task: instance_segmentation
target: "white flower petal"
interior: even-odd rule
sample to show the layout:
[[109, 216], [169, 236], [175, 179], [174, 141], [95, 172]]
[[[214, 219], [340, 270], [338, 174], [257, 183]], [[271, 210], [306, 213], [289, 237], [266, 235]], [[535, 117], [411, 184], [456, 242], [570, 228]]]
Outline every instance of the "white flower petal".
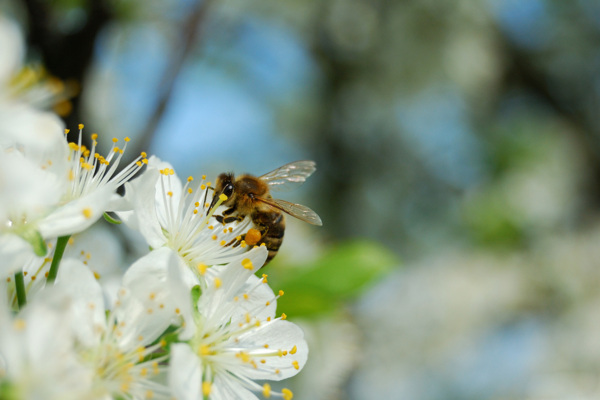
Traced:
[[5, 277], [10, 276], [22, 268], [27, 261], [35, 257], [35, 255], [30, 244], [20, 237], [12, 234], [4, 234], [0, 236], [0, 258], [2, 261], [0, 264], [0, 276]]
[[[201, 309], [204, 316], [209, 319], [220, 316], [218, 314], [225, 304], [229, 303], [233, 300], [235, 296], [241, 294], [240, 290], [248, 280], [250, 276], [260, 268], [264, 263], [268, 255], [268, 250], [264, 247], [259, 247], [253, 249], [246, 253], [236, 256], [227, 266], [214, 269], [218, 275], [212, 278], [211, 282], [205, 290], [206, 294], [201, 297], [198, 306]], [[221, 315], [221, 317], [229, 318], [231, 315]], [[219, 285], [215, 284], [216, 279], [220, 281]], [[245, 265], [251, 266], [251, 269], [245, 268]]]
[[253, 393], [242, 386], [231, 377], [225, 374], [218, 374], [215, 378], [212, 388], [210, 399], [213, 400], [228, 400], [232, 399], [243, 400], [258, 400], [258, 397]]
[[16, 385], [17, 392], [24, 398], [33, 399], [59, 399], [72, 400], [84, 398], [91, 388], [92, 372], [79, 363], [74, 348], [74, 343], [71, 331], [71, 315], [69, 311], [69, 302], [65, 296], [54, 288], [45, 291], [28, 303], [26, 308], [12, 320], [7, 314], [5, 304], [0, 314], [0, 363], [6, 366], [4, 380]]
[[[181, 264], [176, 254], [168, 248], [161, 248], [151, 252], [134, 263], [125, 273], [123, 279], [123, 285], [130, 293], [130, 297], [134, 297], [141, 308], [136, 312], [142, 313], [136, 321], [138, 325], [138, 334], [144, 338], [143, 342], [148, 343], [156, 339], [174, 320], [182, 314], [182, 307], [187, 307], [187, 313], [191, 315], [189, 289], [179, 290], [172, 288], [169, 278], [169, 268], [176, 268], [181, 275], [192, 273], [185, 266]], [[179, 296], [188, 296], [184, 304], [178, 303], [184, 298]]]
[[69, 202], [61, 207], [60, 207], [38, 222], [38, 228], [44, 238], [48, 239], [78, 233], [88, 228], [98, 220], [107, 210], [108, 203], [111, 195], [116, 189], [115, 185], [108, 184], [97, 190], [93, 191], [86, 195]]
[[131, 211], [127, 212], [117, 212], [117, 215], [131, 228], [140, 232], [152, 248], [160, 248], [166, 241], [157, 216], [155, 197], [156, 185], [159, 175], [158, 171], [154, 169], [147, 169], [137, 178], [125, 184], [125, 199], [129, 202], [135, 213]]
[[0, 149], [4, 151], [11, 149], [22, 152], [24, 156], [38, 167], [42, 167], [59, 175], [65, 174], [61, 178], [67, 179], [67, 158], [69, 151], [64, 135], [64, 125], [58, 116], [52, 113], [39, 111], [25, 104], [5, 104], [0, 105]]
[[7, 85], [8, 82], [21, 66], [25, 51], [24, 47], [23, 38], [17, 24], [0, 15], [0, 54], [2, 54], [2, 60], [0, 63], [0, 85]]
[[81, 261], [72, 259], [63, 259], [60, 265], [55, 286], [58, 290], [70, 299], [70, 304], [69, 306], [72, 317], [72, 328], [78, 340], [86, 347], [91, 347], [98, 343], [101, 335], [104, 331], [106, 326], [105, 315], [105, 309], [101, 287], [88, 267], [84, 265]]
[[[269, 349], [276, 349], [288, 352], [285, 356], [266, 357], [262, 357], [266, 362], [259, 367], [254, 369], [252, 365], [246, 364], [240, 367], [240, 373], [247, 377], [255, 379], [281, 380], [296, 375], [304, 366], [308, 356], [308, 347], [304, 337], [303, 331], [296, 325], [285, 320], [274, 320], [248, 332], [238, 338], [240, 348], [244, 348], [248, 349], [249, 353], [253, 355], [252, 349], [262, 349], [266, 343]], [[256, 355], [261, 353], [255, 351]], [[276, 369], [279, 373], [275, 373]]]
[[41, 169], [19, 151], [0, 152], [0, 188], [0, 220], [3, 225], [1, 229], [6, 229], [7, 221], [13, 220], [12, 224], [19, 223], [23, 218], [28, 223], [34, 222], [48, 213], [60, 200], [62, 188], [59, 178], [50, 172]]
[[171, 387], [173, 397], [178, 400], [196, 400], [202, 398], [201, 388], [202, 384], [202, 369], [200, 361], [187, 344], [181, 343], [171, 345], [170, 362], [170, 366], [168, 376], [169, 386]]

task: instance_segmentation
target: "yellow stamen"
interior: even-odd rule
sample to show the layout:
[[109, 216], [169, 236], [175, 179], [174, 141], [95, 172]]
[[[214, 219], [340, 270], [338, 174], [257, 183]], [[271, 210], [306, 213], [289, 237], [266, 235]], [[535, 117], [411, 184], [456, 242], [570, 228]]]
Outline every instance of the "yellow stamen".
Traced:
[[268, 398], [270, 398], [271, 394], [271, 386], [267, 383], [266, 382], [263, 386], [263, 397]]
[[206, 381], [202, 383], [202, 391], [204, 396], [209, 396], [211, 392], [212, 385], [211, 382], [206, 382]]
[[254, 268], [253, 264], [251, 260], [247, 258], [244, 258], [241, 263], [244, 268], [250, 270], [251, 270]]
[[290, 389], [284, 388], [282, 390], [283, 399], [286, 400], [290, 400], [293, 398], [293, 394]]

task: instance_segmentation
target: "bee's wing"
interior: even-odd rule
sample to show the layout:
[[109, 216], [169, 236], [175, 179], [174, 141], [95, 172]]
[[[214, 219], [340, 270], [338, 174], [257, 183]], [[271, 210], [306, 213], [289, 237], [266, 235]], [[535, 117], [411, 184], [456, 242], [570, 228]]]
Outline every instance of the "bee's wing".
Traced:
[[291, 189], [302, 184], [316, 169], [316, 163], [313, 161], [306, 160], [304, 161], [298, 161], [287, 164], [259, 177], [262, 180], [267, 183], [270, 189], [274, 191], [279, 191]]
[[285, 201], [280, 199], [264, 198], [260, 197], [255, 199], [260, 201], [272, 207], [280, 210], [294, 217], [311, 224], [321, 226], [322, 222], [320, 218], [314, 211], [307, 207], [302, 205]]

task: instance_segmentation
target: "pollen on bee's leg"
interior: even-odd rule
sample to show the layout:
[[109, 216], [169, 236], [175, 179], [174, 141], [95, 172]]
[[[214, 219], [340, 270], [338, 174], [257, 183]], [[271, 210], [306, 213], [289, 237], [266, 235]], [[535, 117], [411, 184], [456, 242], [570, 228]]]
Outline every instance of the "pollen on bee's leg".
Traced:
[[255, 229], [256, 228], [253, 228], [249, 229], [245, 236], [245, 240], [246, 244], [252, 246], [258, 243], [260, 240], [262, 236], [259, 230]]

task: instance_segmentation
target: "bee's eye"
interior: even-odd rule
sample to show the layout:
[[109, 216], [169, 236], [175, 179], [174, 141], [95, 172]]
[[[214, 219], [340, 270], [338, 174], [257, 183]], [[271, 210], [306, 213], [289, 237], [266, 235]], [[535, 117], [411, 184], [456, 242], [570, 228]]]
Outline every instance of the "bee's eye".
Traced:
[[234, 186], [231, 184], [227, 184], [223, 189], [222, 193], [228, 197], [232, 197], [230, 196], [232, 195], [234, 190]]

